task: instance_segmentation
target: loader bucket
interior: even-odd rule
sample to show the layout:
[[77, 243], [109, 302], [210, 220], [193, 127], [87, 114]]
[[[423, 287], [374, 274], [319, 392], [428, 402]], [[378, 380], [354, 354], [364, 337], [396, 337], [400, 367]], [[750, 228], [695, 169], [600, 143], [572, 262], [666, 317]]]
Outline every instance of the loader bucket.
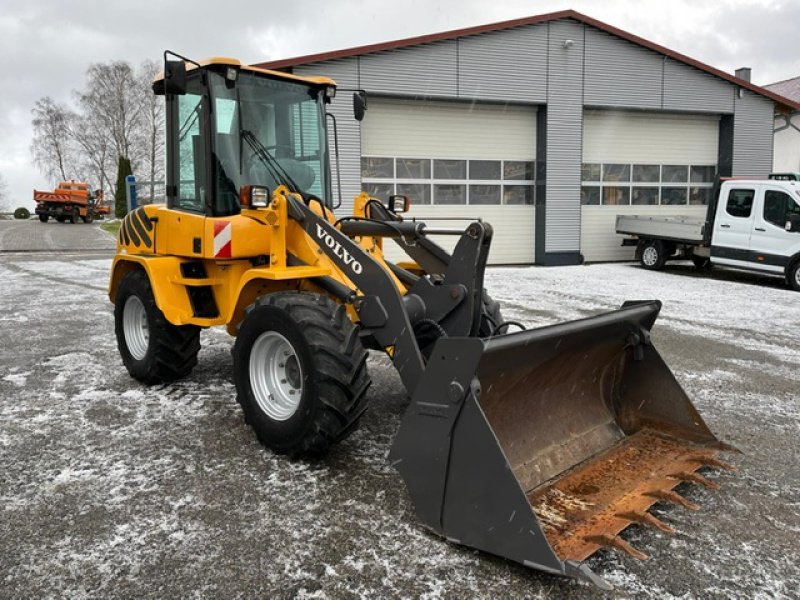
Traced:
[[650, 341], [649, 332], [662, 305], [654, 301], [627, 303], [619, 310], [586, 319], [490, 338], [442, 338], [436, 344], [395, 439], [390, 457], [406, 482], [418, 516], [426, 526], [450, 540], [514, 560], [534, 568], [585, 579], [605, 588], [611, 587], [582, 562], [601, 548], [610, 547], [643, 559], [645, 555], [618, 536], [630, 524], [647, 524], [666, 531], [671, 528], [646, 511], [658, 501], [674, 502], [689, 508], [697, 507], [672, 489], [684, 481], [716, 486], [695, 471], [703, 466], [728, 467], [715, 456], [729, 448], [712, 434]]

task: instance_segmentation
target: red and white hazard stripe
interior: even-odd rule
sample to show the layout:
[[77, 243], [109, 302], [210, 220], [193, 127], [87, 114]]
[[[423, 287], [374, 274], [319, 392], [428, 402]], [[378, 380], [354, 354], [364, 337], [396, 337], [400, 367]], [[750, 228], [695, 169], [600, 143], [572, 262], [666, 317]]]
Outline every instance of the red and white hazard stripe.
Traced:
[[232, 223], [229, 221], [218, 221], [214, 223], [214, 258], [230, 258], [232, 255], [232, 238], [231, 234], [232, 230]]

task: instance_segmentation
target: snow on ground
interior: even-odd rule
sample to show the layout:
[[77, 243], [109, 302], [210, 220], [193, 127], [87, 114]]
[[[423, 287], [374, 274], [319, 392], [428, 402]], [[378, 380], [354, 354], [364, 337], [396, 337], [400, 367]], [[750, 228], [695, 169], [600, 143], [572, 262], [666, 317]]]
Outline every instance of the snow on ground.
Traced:
[[[371, 407], [358, 430], [321, 462], [292, 461], [261, 449], [242, 419], [231, 379], [230, 339], [221, 328], [204, 332], [198, 367], [189, 379], [169, 385], [145, 387], [130, 379], [117, 356], [111, 307], [105, 294], [110, 259], [36, 260], [0, 257], [0, 516], [0, 597], [116, 597], [233, 596], [338, 598], [351, 596], [595, 598], [597, 590], [569, 580], [548, 576], [438, 539], [420, 527], [399, 477], [385, 459], [405, 405], [402, 387], [387, 358], [371, 357]], [[800, 296], [772, 281], [714, 273], [702, 278], [682, 266], [654, 274], [629, 265], [596, 265], [587, 267], [490, 269], [485, 286], [503, 304], [505, 316], [535, 326], [583, 317], [618, 307], [624, 300], [659, 298], [665, 305], [653, 333], [655, 343], [713, 430], [745, 453], [732, 458], [740, 471], [711, 475], [723, 485], [719, 492], [687, 487], [686, 495], [703, 506], [698, 513], [658, 506], [654, 512], [679, 530], [675, 537], [634, 528], [625, 537], [652, 557], [643, 563], [607, 551], [591, 559], [591, 567], [618, 586], [617, 597], [685, 598], [700, 597], [776, 598], [800, 596], [796, 541], [800, 526], [800, 465], [796, 442], [800, 425]]]

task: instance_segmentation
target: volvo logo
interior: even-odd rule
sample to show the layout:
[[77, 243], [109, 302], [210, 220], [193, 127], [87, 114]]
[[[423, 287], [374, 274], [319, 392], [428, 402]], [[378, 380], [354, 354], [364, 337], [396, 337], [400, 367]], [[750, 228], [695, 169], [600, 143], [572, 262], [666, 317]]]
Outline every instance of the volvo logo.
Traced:
[[348, 267], [356, 274], [361, 274], [363, 269], [361, 263], [354, 258], [331, 234], [324, 229], [322, 225], [318, 223], [316, 226], [316, 232], [317, 238], [331, 250], [335, 256], [343, 261], [344, 265]]

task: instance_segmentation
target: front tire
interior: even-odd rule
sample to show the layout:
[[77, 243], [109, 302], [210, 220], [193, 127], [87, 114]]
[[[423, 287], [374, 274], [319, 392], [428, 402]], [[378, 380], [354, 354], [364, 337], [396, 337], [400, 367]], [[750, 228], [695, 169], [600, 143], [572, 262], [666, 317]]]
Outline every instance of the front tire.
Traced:
[[787, 283], [792, 290], [800, 292], [800, 260], [798, 260], [788, 269], [786, 276]]
[[663, 268], [666, 262], [666, 253], [663, 242], [657, 240], [652, 240], [644, 243], [641, 248], [640, 253], [640, 263], [643, 268], [650, 270], [659, 270]]
[[45, 214], [40, 214], [38, 215], [40, 222], [45, 223], [47, 223], [49, 219], [49, 215]]
[[344, 307], [321, 295], [297, 292], [283, 292], [261, 296], [249, 307], [239, 329], [233, 350], [234, 374], [238, 400], [244, 412], [246, 421], [254, 430], [260, 442], [278, 453], [294, 456], [313, 456], [322, 454], [333, 444], [343, 439], [353, 431], [366, 408], [366, 392], [370, 382], [366, 367], [367, 353], [359, 340], [357, 330], [348, 317]]
[[507, 326], [504, 327], [505, 320], [502, 315], [500, 303], [487, 294], [485, 288], [483, 294], [481, 319], [479, 327], [478, 336], [484, 338], [499, 334], [507, 333]]
[[137, 270], [126, 274], [119, 285], [115, 300], [115, 329], [119, 351], [124, 364], [131, 376], [145, 384], [167, 383], [188, 375], [197, 363], [197, 355], [200, 349], [200, 328], [193, 325], [176, 326], [168, 322], [156, 304], [148, 277], [144, 272]]

